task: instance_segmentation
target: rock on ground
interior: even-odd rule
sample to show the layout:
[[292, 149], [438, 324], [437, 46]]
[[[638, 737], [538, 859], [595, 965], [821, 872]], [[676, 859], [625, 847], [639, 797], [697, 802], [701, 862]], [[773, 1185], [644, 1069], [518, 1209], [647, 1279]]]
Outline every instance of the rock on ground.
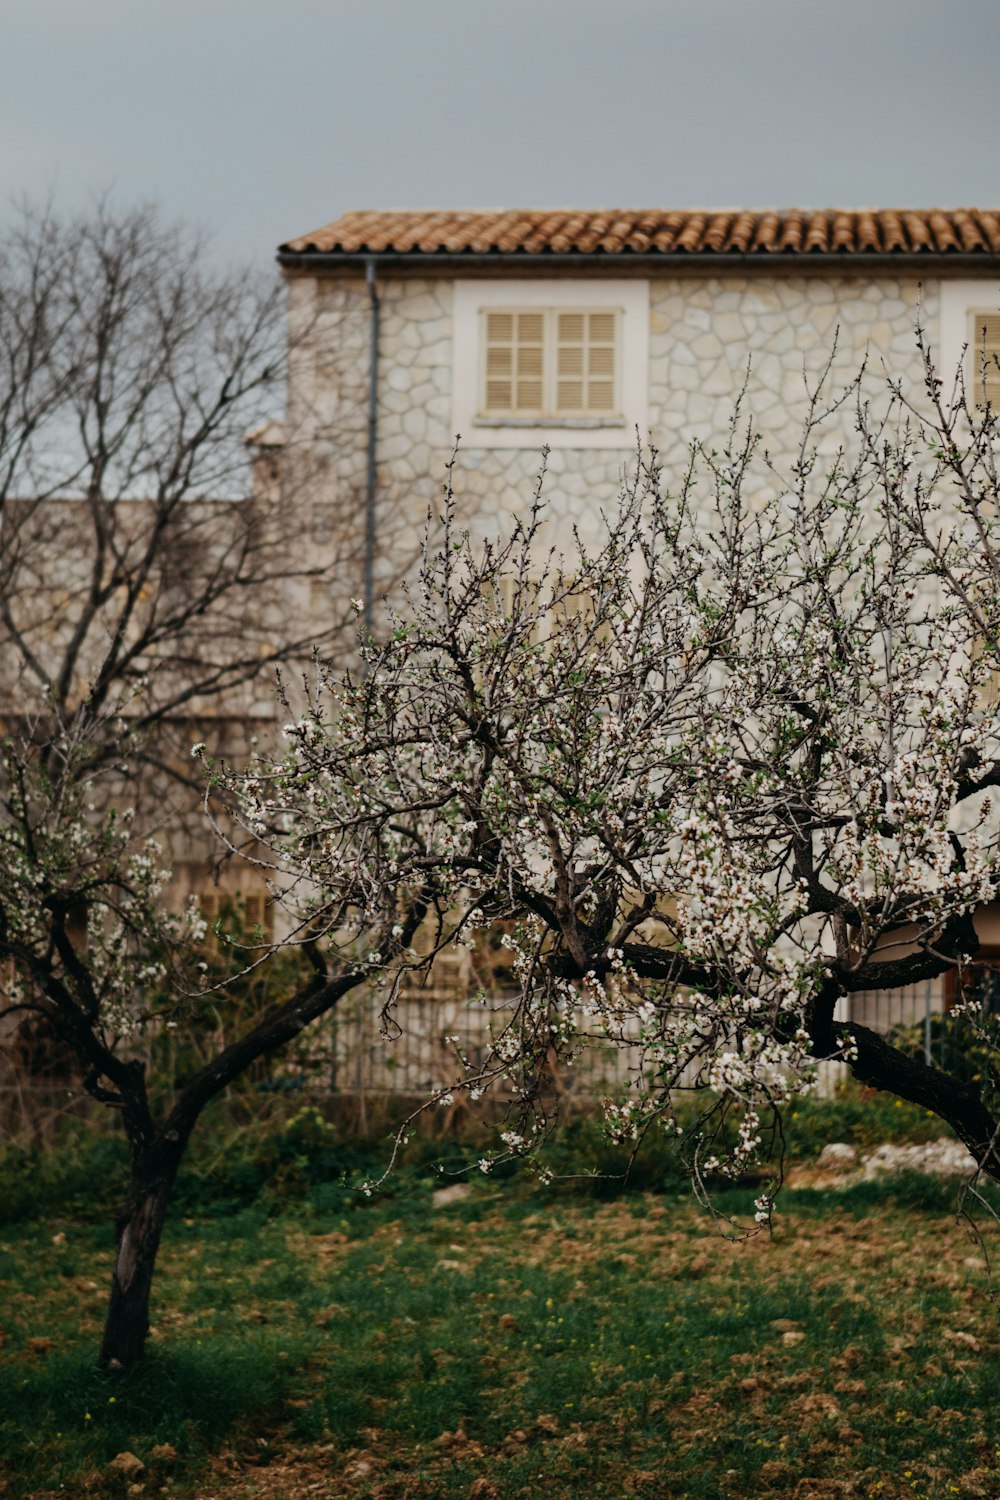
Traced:
[[848, 1143], [830, 1143], [824, 1147], [816, 1163], [816, 1171], [837, 1173], [840, 1181], [870, 1181], [883, 1176], [905, 1171], [914, 1171], [942, 1177], [962, 1177], [975, 1170], [975, 1161], [964, 1145], [954, 1139], [942, 1138], [931, 1142], [904, 1144], [883, 1144], [862, 1155]]

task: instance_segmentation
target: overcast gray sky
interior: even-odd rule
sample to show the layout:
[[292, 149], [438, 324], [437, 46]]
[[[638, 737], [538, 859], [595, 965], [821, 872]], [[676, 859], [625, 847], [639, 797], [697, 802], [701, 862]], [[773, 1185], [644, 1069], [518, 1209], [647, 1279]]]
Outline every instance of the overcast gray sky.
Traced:
[[219, 252], [264, 263], [278, 242], [360, 207], [998, 206], [1000, 0], [281, 0], [4, 0], [0, 71], [0, 199], [51, 194], [67, 209], [110, 186], [124, 203], [147, 198], [214, 231]]

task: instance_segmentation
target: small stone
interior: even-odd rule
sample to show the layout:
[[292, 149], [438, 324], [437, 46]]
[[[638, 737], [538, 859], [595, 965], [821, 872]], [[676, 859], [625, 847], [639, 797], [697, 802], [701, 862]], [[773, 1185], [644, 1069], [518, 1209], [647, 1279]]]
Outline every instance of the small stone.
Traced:
[[790, 1330], [782, 1333], [782, 1340], [783, 1344], [790, 1346], [799, 1344], [804, 1341], [806, 1336], [804, 1332], [795, 1330]]
[[500, 1329], [507, 1331], [515, 1332], [520, 1331], [520, 1326], [513, 1315], [508, 1313], [503, 1313], [498, 1320], [498, 1325]]
[[457, 1183], [436, 1189], [432, 1193], [431, 1198], [432, 1208], [437, 1209], [446, 1207], [454, 1203], [462, 1201], [470, 1195], [472, 1189], [468, 1183]]
[[697, 358], [701, 361], [713, 360], [718, 358], [723, 352], [723, 344], [717, 335], [710, 331], [701, 335], [692, 341], [690, 347]]
[[818, 1170], [825, 1171], [843, 1171], [855, 1169], [858, 1164], [858, 1153], [854, 1147], [846, 1143], [834, 1142], [826, 1145], [821, 1152], [816, 1165]]
[[345, 1465], [342, 1477], [351, 1482], [356, 1482], [366, 1479], [375, 1472], [375, 1465], [368, 1454], [363, 1453], [358, 1455]]
[[63, 1246], [67, 1244], [67, 1235], [63, 1232], [59, 1232], [52, 1236], [51, 1243], [55, 1246]]
[[173, 1445], [169, 1443], [162, 1443], [154, 1446], [150, 1451], [150, 1459], [159, 1463], [168, 1464], [175, 1462], [177, 1458], [177, 1452]]

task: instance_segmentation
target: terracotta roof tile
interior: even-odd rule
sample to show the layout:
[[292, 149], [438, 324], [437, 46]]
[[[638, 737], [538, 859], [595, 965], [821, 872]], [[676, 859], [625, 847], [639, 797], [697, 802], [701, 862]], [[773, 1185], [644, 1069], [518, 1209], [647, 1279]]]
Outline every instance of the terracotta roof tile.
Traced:
[[962, 217], [967, 223], [971, 234], [981, 233], [990, 244], [993, 251], [1000, 251], [1000, 223], [996, 214], [980, 210], [969, 210], [963, 212]]
[[554, 211], [354, 211], [318, 230], [285, 243], [279, 249], [283, 254], [406, 254], [645, 255], [649, 256], [806, 254], [849, 255], [1000, 254], [1000, 211], [979, 209], [929, 210], [805, 210], [775, 211], [562, 210]]
[[746, 253], [755, 236], [760, 215], [746, 211], [738, 211], [730, 216], [725, 244], [723, 248], [726, 253]]
[[802, 237], [799, 243], [789, 242], [783, 247], [789, 251], [801, 251], [807, 253], [825, 253], [828, 249], [828, 215], [812, 211], [804, 221], [802, 227]]

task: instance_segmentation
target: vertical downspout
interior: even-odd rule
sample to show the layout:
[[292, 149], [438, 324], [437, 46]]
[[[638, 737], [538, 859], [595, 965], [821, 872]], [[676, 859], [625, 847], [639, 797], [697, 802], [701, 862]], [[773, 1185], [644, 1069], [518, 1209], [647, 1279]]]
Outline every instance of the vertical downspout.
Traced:
[[365, 635], [370, 638], [374, 622], [374, 569], [376, 530], [376, 459], [380, 306], [376, 280], [376, 257], [368, 257], [365, 262], [370, 311], [370, 353], [364, 555], [363, 612]]

